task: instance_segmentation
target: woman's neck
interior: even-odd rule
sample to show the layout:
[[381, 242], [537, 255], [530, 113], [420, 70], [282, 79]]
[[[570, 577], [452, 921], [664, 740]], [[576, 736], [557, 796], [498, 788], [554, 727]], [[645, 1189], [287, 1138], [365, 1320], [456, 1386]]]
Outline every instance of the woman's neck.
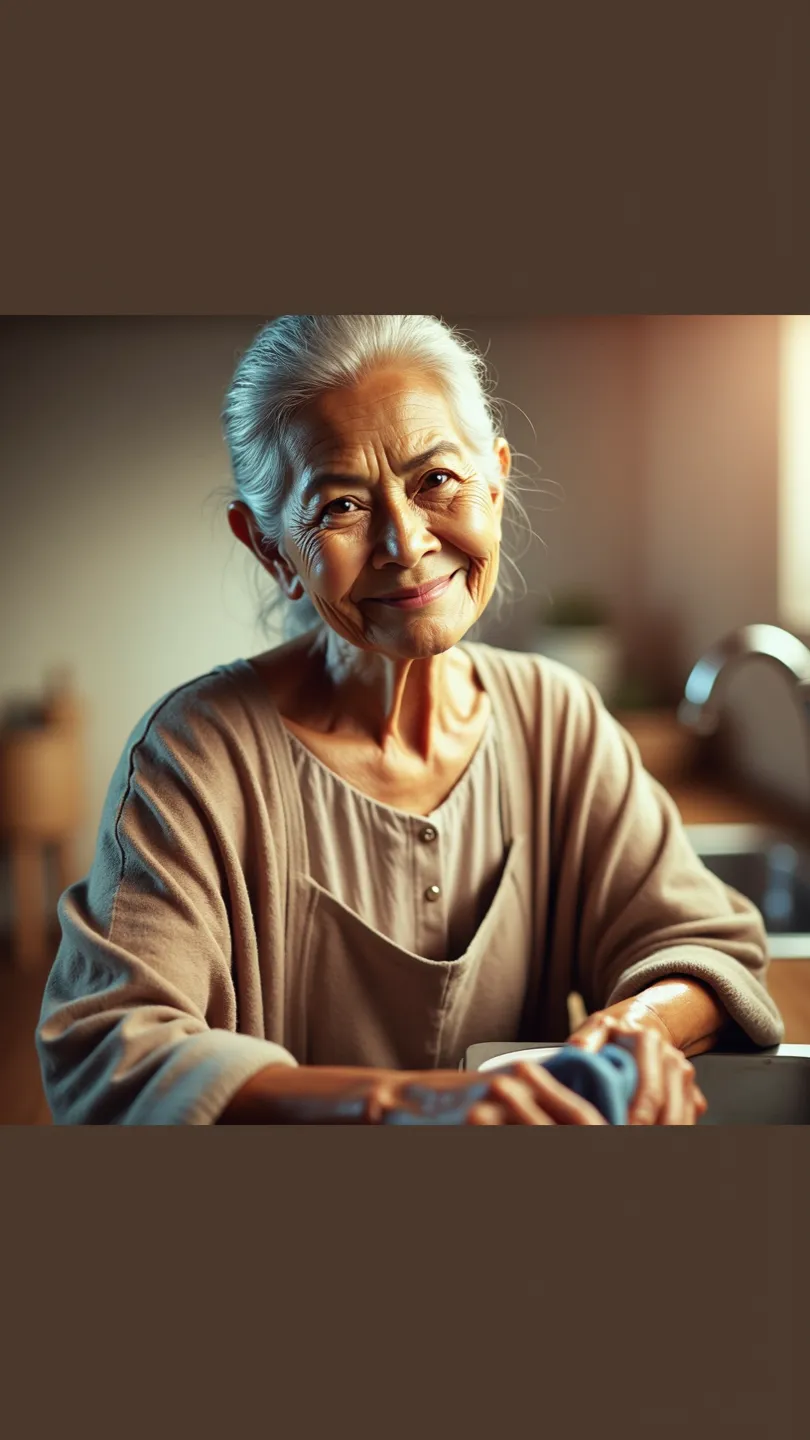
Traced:
[[368, 737], [385, 753], [401, 750], [428, 760], [444, 737], [461, 732], [470, 719], [480, 698], [480, 689], [466, 657], [456, 647], [439, 654], [416, 659], [392, 658], [375, 651], [364, 651], [346, 641], [326, 626], [311, 635], [307, 653], [312, 667], [307, 687], [312, 684], [310, 713], [327, 721], [331, 733]]

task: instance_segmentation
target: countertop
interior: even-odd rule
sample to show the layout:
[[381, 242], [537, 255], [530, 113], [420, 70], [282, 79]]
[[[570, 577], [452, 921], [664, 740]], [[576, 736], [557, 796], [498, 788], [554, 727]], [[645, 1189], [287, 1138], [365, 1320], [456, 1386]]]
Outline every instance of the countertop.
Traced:
[[674, 800], [686, 825], [709, 823], [715, 824], [738, 823], [770, 825], [806, 841], [810, 840], [810, 827], [803, 825], [794, 812], [787, 811], [785, 807], [762, 796], [742, 791], [727, 780], [697, 775], [666, 787]]

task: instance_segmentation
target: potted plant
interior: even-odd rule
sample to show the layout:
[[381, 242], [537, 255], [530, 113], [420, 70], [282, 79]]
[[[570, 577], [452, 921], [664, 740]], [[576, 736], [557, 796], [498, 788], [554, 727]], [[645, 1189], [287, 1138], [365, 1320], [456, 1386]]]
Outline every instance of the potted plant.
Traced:
[[572, 591], [553, 597], [550, 609], [535, 630], [533, 648], [539, 652], [570, 667], [596, 686], [606, 703], [611, 702], [620, 682], [623, 659], [622, 645], [608, 609], [599, 598], [588, 591]]

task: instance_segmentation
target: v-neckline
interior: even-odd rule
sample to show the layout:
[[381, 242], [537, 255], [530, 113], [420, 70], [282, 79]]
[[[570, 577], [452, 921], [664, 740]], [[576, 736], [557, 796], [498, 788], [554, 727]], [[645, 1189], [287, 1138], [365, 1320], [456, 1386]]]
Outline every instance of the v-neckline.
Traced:
[[481, 736], [467, 763], [450, 790], [437, 807], [425, 813], [404, 810], [381, 800], [356, 786], [324, 761], [285, 723], [283, 717], [277, 712], [277, 717], [291, 746], [298, 747], [305, 757], [334, 782], [356, 796], [367, 804], [409, 821], [436, 820], [458, 793], [462, 785], [467, 782], [475, 766], [493, 740], [495, 722], [492, 704]]

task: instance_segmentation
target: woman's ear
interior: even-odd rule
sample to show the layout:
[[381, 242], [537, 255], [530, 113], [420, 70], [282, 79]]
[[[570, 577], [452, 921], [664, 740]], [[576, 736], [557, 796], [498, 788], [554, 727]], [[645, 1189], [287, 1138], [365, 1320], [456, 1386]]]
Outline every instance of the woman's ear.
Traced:
[[267, 565], [287, 599], [293, 601], [300, 599], [305, 594], [303, 585], [299, 577], [289, 564], [285, 557], [274, 547], [270, 547], [269, 543], [265, 541], [265, 553], [267, 557]]
[[263, 536], [249, 507], [239, 500], [228, 504], [228, 523], [235, 537], [249, 549], [259, 562], [275, 579], [285, 596], [291, 600], [298, 600], [304, 593], [304, 588], [299, 577], [277, 546]]
[[228, 504], [227, 513], [228, 524], [235, 537], [260, 559], [260, 535], [253, 515], [248, 506], [240, 501], [233, 501]]
[[489, 485], [490, 493], [499, 524], [503, 513], [505, 488], [511, 468], [511, 453], [508, 443], [504, 437], [497, 437], [494, 446], [494, 455], [496, 463], [496, 472], [491, 480]]
[[495, 442], [494, 449], [501, 477], [504, 482], [508, 479], [511, 468], [511, 451], [507, 440], [503, 437], [498, 437]]

